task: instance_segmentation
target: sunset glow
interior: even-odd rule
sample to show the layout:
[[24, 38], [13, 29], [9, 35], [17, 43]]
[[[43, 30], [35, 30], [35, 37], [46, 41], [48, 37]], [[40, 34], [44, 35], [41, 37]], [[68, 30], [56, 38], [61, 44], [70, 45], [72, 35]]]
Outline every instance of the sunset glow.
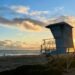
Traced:
[[[64, 1], [66, 0], [59, 0], [56, 2], [49, 0], [43, 0], [43, 4], [42, 5], [42, 0], [37, 0], [33, 1], [29, 0], [0, 0], [0, 35], [1, 33], [0, 38], [0, 50], [3, 49], [9, 50], [7, 49], [16, 50], [14, 49], [19, 50], [40, 50], [40, 46], [42, 42], [43, 39], [52, 38], [53, 38], [53, 36], [50, 30], [44, 27], [47, 26], [49, 24], [56, 22], [56, 20], [61, 21], [59, 20], [65, 19], [65, 21], [74, 27], [73, 29], [73, 33], [74, 47], [75, 45], [75, 7], [74, 9], [75, 3], [74, 5], [75, 1], [73, 0], [72, 0], [68, 2], [68, 0]], [[72, 3], [70, 6], [70, 2]], [[64, 18], [61, 17], [64, 16]], [[59, 19], [60, 18], [62, 19]]]

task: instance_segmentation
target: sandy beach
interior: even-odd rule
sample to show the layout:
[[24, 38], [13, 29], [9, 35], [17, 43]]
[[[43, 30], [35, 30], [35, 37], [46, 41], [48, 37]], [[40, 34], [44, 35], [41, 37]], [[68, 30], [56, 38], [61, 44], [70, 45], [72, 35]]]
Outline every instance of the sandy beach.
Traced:
[[22, 55], [24, 56], [20, 55], [22, 56], [4, 56], [0, 57], [0, 72], [5, 70], [12, 69], [13, 69], [20, 66], [25, 65], [30, 65], [39, 64], [43, 64], [47, 62], [45, 56], [39, 55]]

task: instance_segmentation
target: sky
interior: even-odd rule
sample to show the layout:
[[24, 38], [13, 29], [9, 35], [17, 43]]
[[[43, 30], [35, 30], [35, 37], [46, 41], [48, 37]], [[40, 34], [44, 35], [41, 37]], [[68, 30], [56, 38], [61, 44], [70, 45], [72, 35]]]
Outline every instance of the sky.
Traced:
[[42, 39], [51, 38], [53, 38], [53, 36], [50, 30], [44, 27], [49, 23], [47, 22], [51, 20], [51, 18], [53, 18], [64, 15], [71, 16], [75, 16], [75, 0], [0, 0], [0, 49], [17, 49], [17, 50], [21, 49], [28, 50], [32, 49], [36, 50], [40, 49], [40, 46], [42, 42]]

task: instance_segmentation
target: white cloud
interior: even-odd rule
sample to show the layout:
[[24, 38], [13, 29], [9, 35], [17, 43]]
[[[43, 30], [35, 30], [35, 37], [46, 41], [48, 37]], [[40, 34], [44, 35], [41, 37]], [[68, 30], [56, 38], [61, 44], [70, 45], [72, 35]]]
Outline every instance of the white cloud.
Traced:
[[15, 12], [18, 13], [24, 14], [28, 14], [28, 13], [30, 9], [29, 7], [25, 6], [10, 6], [9, 8]]
[[28, 14], [33, 17], [35, 18], [33, 19], [36, 19], [43, 22], [43, 23], [48, 24], [48, 21], [52, 18], [58, 17], [62, 15], [64, 15], [64, 11], [65, 11], [63, 6], [59, 6], [61, 7], [57, 7], [52, 10], [48, 11], [50, 10], [40, 11], [33, 11]]
[[64, 11], [64, 7], [62, 6], [60, 7], [58, 7], [54, 8], [55, 13], [56, 12], [61, 11], [59, 12]]
[[33, 11], [28, 14], [31, 16], [36, 16], [49, 14], [49, 11]]
[[25, 15], [32, 17], [33, 17], [37, 18], [41, 16], [41, 17], [45, 17], [45, 16], [50, 14], [50, 11], [46, 10], [40, 10], [42, 11], [36, 10], [31, 10], [33, 9], [27, 6], [14, 6], [14, 5], [7, 8], [11, 9], [13, 12]]
[[38, 11], [40, 10], [35, 10], [31, 11], [33, 10], [29, 7], [27, 6], [16, 6], [12, 5], [14, 6], [7, 7], [17, 13], [24, 14], [26, 14], [30, 16], [35, 16], [40, 15], [49, 14], [49, 11], [44, 10]]
[[[35, 16], [36, 18], [45, 23], [48, 24], [49, 22], [52, 18], [56, 18], [60, 16], [64, 15], [64, 10], [65, 12], [64, 7], [57, 7], [55, 8], [54, 9], [50, 11], [49, 10], [47, 14], [42, 16], [40, 15]], [[47, 16], [48, 16], [48, 17], [47, 18]]]

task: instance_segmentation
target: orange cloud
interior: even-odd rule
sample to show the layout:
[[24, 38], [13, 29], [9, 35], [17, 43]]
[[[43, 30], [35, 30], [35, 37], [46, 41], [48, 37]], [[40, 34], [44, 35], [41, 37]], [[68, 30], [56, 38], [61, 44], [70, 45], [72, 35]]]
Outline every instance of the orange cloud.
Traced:
[[1, 26], [3, 26], [7, 27], [5, 26], [9, 27], [8, 26], [12, 27], [16, 27], [21, 30], [23, 31], [27, 29], [30, 30], [36, 31], [40, 31], [42, 29], [41, 25], [42, 26], [45, 24], [43, 23], [42, 22], [31, 19], [27, 19], [17, 18], [12, 20], [8, 20], [2, 17], [0, 17], [0, 24], [4, 24]]

